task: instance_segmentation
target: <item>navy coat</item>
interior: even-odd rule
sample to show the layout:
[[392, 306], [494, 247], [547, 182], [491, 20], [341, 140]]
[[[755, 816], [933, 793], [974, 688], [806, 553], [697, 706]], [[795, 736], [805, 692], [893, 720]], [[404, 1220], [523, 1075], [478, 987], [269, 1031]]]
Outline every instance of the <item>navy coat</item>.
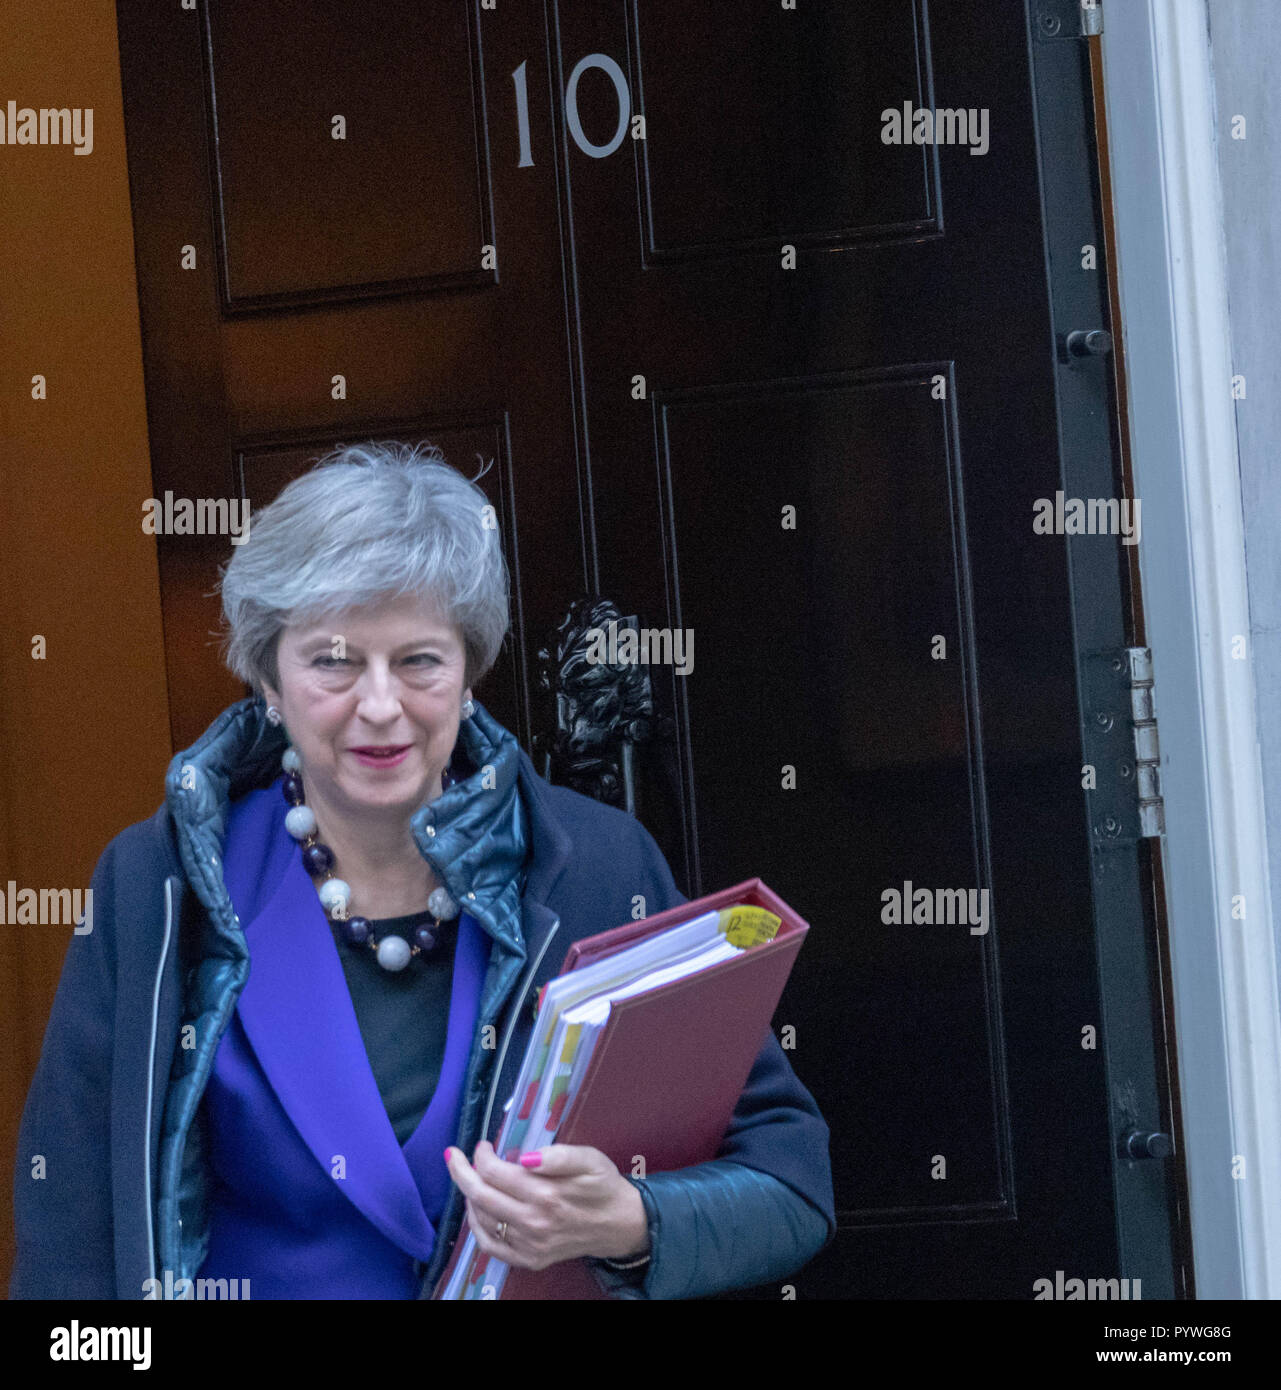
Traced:
[[[93, 930], [70, 942], [39, 1063], [22, 1117], [15, 1178], [16, 1259], [9, 1292], [12, 1298], [143, 1298], [163, 1278], [194, 1280], [208, 1249], [209, 1166], [202, 1094], [249, 969], [249, 952], [224, 882], [221, 863], [229, 803], [278, 775], [284, 734], [265, 722], [261, 700], [246, 699], [228, 708], [168, 769], [166, 804], [110, 841], [93, 875]], [[617, 1297], [672, 1299], [785, 1280], [833, 1238], [835, 1222], [827, 1126], [770, 1030], [760, 1048], [716, 1160], [636, 1180], [648, 1218], [652, 1257], [643, 1283], [635, 1287], [594, 1265], [602, 1284]], [[570, 942], [630, 921], [637, 895], [649, 916], [684, 901], [655, 842], [635, 818], [542, 779], [521, 750], [518, 782], [532, 849], [520, 914], [493, 938], [475, 1033], [466, 1069], [456, 1145], [469, 1155], [482, 1137], [495, 1141], [532, 1027], [531, 1006], [541, 985], [556, 975]], [[453, 1187], [430, 1259], [421, 1268], [420, 1298], [428, 1296], [453, 1248], [463, 1213], [462, 1192]], [[423, 810], [414, 817], [414, 835], [425, 858], [434, 859]], [[478, 705], [476, 726], [494, 736], [505, 733]], [[35, 1155], [43, 1156], [43, 1177], [35, 1176]]]

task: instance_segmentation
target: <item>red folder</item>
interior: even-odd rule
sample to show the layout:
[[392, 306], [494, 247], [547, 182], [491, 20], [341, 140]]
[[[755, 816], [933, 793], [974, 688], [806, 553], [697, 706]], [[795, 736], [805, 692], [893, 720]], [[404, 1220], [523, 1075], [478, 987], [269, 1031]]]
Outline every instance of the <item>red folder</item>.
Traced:
[[[643, 1155], [646, 1172], [669, 1171], [715, 1158], [809, 926], [757, 877], [733, 887], [571, 944], [561, 974], [598, 961], [647, 937], [713, 910], [741, 903], [763, 907], [782, 919], [775, 937], [709, 969], [614, 1004], [576, 1098], [556, 1137], [558, 1143], [591, 1145], [606, 1153], [624, 1175], [632, 1172], [635, 1155]], [[603, 1299], [607, 1296], [584, 1259], [573, 1259], [536, 1271], [510, 1266], [501, 1299]], [[468, 1225], [465, 1216], [453, 1252], [432, 1296], [437, 1299], [447, 1285], [466, 1240]]]

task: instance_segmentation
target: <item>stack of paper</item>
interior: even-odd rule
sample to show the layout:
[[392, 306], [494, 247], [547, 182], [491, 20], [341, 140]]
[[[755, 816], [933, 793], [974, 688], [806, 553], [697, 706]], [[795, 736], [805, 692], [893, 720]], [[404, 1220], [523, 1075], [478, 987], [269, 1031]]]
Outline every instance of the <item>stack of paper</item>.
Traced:
[[[510, 1161], [554, 1142], [574, 1102], [614, 1003], [656, 990], [740, 956], [745, 949], [773, 938], [781, 919], [761, 906], [740, 902], [710, 910], [554, 979], [547, 984], [513, 1098], [509, 1099], [496, 1151]], [[440, 1298], [455, 1300], [499, 1298], [510, 1266], [483, 1254], [470, 1231]]]

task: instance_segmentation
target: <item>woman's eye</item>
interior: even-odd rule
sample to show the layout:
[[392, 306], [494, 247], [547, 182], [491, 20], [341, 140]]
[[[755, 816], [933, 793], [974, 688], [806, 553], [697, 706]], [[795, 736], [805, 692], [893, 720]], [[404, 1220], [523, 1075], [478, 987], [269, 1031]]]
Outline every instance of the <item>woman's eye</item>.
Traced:
[[[336, 669], [353, 664], [350, 659], [337, 657], [331, 655], [323, 654], [316, 656], [313, 660], [312, 665], [322, 669]], [[439, 664], [439, 658], [433, 653], [417, 653], [404, 658], [404, 664], [420, 667], [426, 667]]]

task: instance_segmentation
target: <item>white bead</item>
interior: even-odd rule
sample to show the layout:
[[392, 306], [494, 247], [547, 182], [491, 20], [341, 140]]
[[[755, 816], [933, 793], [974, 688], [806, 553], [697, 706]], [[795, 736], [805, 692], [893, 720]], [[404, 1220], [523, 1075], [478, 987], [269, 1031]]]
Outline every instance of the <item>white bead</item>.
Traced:
[[323, 882], [318, 889], [318, 895], [328, 914], [340, 918], [345, 915], [351, 894], [350, 886], [342, 879], [332, 878]]
[[441, 920], [451, 920], [459, 914], [460, 909], [458, 904], [443, 887], [436, 887], [429, 896], [428, 903], [428, 910], [437, 918]]
[[305, 805], [291, 807], [287, 812], [285, 818], [285, 826], [289, 834], [299, 842], [316, 832], [317, 822], [313, 811]]
[[294, 748], [290, 746], [282, 753], [281, 760], [282, 767], [286, 772], [297, 773], [301, 772], [301, 762], [299, 756]]
[[377, 959], [380, 966], [390, 971], [398, 971], [404, 968], [411, 958], [411, 948], [404, 938], [394, 934], [389, 934], [378, 943], [376, 950]]

